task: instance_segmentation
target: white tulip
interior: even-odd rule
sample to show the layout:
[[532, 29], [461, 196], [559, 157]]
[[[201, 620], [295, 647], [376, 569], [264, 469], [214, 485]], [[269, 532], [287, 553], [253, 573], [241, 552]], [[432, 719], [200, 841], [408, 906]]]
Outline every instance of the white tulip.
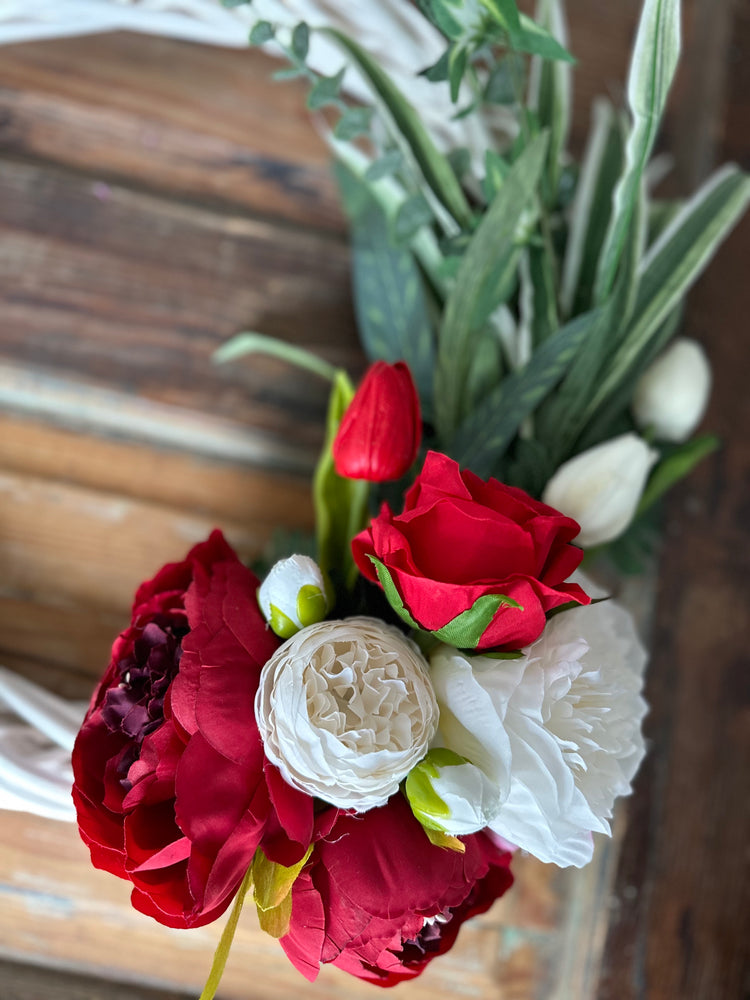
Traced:
[[658, 459], [658, 452], [652, 449], [637, 435], [629, 433], [612, 439], [581, 453], [562, 465], [547, 483], [543, 495], [543, 502], [577, 521], [581, 529], [574, 542], [584, 548], [606, 543], [616, 538], [628, 527], [635, 513], [651, 468]]
[[591, 859], [593, 848], [592, 832], [611, 833], [609, 823], [615, 798], [630, 792], [630, 783], [645, 753], [640, 726], [647, 707], [640, 694], [646, 656], [628, 612], [611, 601], [573, 609], [552, 618], [541, 637], [516, 660], [499, 660], [486, 656], [470, 657], [443, 645], [431, 656], [431, 672], [441, 714], [440, 731], [448, 747], [480, 768], [496, 786], [501, 804], [488, 825], [494, 832], [543, 861], [580, 868]]
[[294, 555], [275, 563], [258, 590], [258, 602], [262, 612], [274, 632], [282, 638], [289, 638], [302, 628], [323, 620], [329, 609], [324, 579], [321, 570], [312, 558], [302, 555]]
[[262, 669], [254, 710], [267, 757], [278, 766], [288, 784], [339, 807], [364, 811], [384, 804], [418, 761], [424, 757], [437, 727], [438, 711], [426, 662], [415, 644], [399, 630], [373, 618], [355, 617], [340, 621], [326, 621], [301, 630], [280, 647]]
[[698, 425], [705, 411], [711, 389], [711, 368], [702, 346], [692, 339], [679, 338], [647, 368], [635, 386], [632, 409], [636, 423], [642, 430], [651, 429], [657, 439], [673, 442], [686, 441]]

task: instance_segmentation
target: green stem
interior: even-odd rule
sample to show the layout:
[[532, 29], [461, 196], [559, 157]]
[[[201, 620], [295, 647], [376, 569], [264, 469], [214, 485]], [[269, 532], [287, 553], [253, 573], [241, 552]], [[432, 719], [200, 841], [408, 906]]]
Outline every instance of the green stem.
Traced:
[[252, 884], [252, 866], [250, 866], [245, 875], [235, 899], [232, 911], [222, 934], [214, 955], [212, 966], [205, 986], [198, 1000], [213, 1000], [221, 980], [229, 954], [246, 895]]

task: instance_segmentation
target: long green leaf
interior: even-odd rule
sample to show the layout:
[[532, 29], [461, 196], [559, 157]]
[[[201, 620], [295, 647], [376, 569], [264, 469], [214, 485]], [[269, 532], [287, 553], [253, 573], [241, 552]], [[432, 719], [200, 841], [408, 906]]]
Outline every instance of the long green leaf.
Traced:
[[546, 155], [547, 139], [545, 134], [535, 138], [516, 161], [472, 238], [461, 261], [454, 288], [446, 303], [439, 340], [435, 388], [435, 398], [441, 400], [436, 415], [440, 436], [449, 438], [465, 410], [465, 388], [475, 343], [487, 318], [510, 292], [519, 254], [518, 229], [524, 215], [532, 203]]
[[639, 283], [639, 268], [645, 240], [646, 222], [645, 193], [642, 189], [632, 218], [625, 252], [615, 288], [607, 303], [602, 308], [601, 319], [591, 330], [557, 392], [546, 404], [539, 416], [538, 427], [539, 435], [548, 448], [556, 465], [568, 457], [587, 420], [586, 404], [593, 394], [608, 360], [626, 333], [628, 319], [633, 309]]
[[288, 363], [307, 370], [332, 382], [336, 374], [336, 369], [323, 359], [305, 349], [257, 332], [244, 332], [234, 336], [213, 353], [212, 360], [216, 363], [225, 363], [249, 354], [260, 353], [275, 357]]
[[633, 53], [628, 81], [628, 99], [633, 118], [633, 122], [626, 146], [625, 166], [615, 191], [613, 208], [597, 274], [595, 300], [598, 305], [605, 301], [613, 285], [646, 165], [651, 153], [678, 61], [680, 49], [680, 0], [645, 0]]
[[523, 369], [505, 378], [497, 389], [488, 395], [465, 420], [451, 442], [449, 453], [459, 462], [484, 478], [491, 474], [523, 421], [535, 410], [564, 375], [584, 342], [601, 318], [601, 311], [597, 310], [576, 318], [542, 344]]
[[750, 178], [733, 165], [727, 165], [716, 173], [682, 208], [645, 255], [640, 268], [640, 284], [633, 314], [626, 338], [608, 365], [603, 377], [587, 406], [586, 415], [589, 419], [628, 375], [643, 349], [657, 332], [668, 315], [679, 303], [704, 269], [723, 240], [750, 204]]
[[[532, 62], [530, 77], [530, 105], [535, 111], [541, 127], [550, 130], [550, 142], [543, 186], [544, 201], [548, 207], [554, 204], [558, 190], [562, 155], [567, 145], [571, 119], [572, 95], [572, 74], [570, 65], [567, 61], [545, 59], [538, 55]], [[536, 22], [547, 29], [563, 46], [567, 44], [567, 30], [564, 13], [563, 0], [539, 0], [536, 13]]]
[[720, 447], [720, 441], [715, 435], [705, 435], [686, 442], [675, 449], [654, 467], [640, 501], [636, 516], [646, 511], [669, 490], [672, 486], [685, 477], [707, 456]]
[[420, 273], [411, 252], [392, 243], [387, 216], [371, 193], [371, 187], [340, 163], [336, 167], [336, 174], [351, 227], [352, 247], [352, 276], [355, 308], [360, 336], [366, 353], [371, 360], [406, 361], [414, 377], [426, 416], [431, 413], [432, 383], [435, 360], [435, 343]]
[[336, 29], [325, 28], [320, 31], [337, 44], [354, 62], [371, 86], [379, 107], [391, 129], [394, 139], [407, 157], [415, 162], [442, 210], [439, 220], [446, 225], [445, 212], [449, 213], [454, 225], [447, 224], [449, 229], [470, 229], [472, 222], [471, 210], [447, 158], [438, 151], [416, 112], [376, 61], [358, 44]]
[[560, 301], [563, 316], [568, 317], [590, 308], [592, 300], [596, 270], [610, 215], [614, 188], [622, 169], [624, 150], [621, 118], [606, 99], [598, 99], [593, 106], [593, 121], [572, 208], [563, 267]]

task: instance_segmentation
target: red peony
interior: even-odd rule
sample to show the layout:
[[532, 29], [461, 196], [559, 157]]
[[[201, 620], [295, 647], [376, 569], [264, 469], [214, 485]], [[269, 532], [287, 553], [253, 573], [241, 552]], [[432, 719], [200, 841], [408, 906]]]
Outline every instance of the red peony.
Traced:
[[430, 451], [419, 476], [406, 495], [403, 512], [395, 517], [386, 503], [377, 518], [352, 541], [353, 554], [360, 571], [373, 582], [379, 578], [370, 557], [375, 556], [386, 568], [406, 611], [419, 626], [429, 631], [439, 631], [487, 595], [505, 595], [521, 607], [499, 605], [476, 641], [476, 648], [520, 649], [537, 639], [545, 627], [545, 613], [570, 601], [588, 605], [590, 599], [577, 584], [565, 582], [581, 562], [583, 551], [569, 543], [579, 533], [579, 524], [517, 488], [506, 486], [491, 478], [487, 483], [444, 455]]
[[369, 368], [351, 403], [345, 412], [333, 445], [333, 457], [337, 473], [343, 477], [378, 482], [398, 479], [406, 473], [415, 460], [421, 439], [421, 422], [419, 398], [408, 366], [403, 361], [392, 365], [379, 360]]
[[217, 918], [230, 903], [260, 842], [270, 858], [289, 865], [300, 858], [313, 836], [313, 799], [289, 787], [265, 759], [254, 715], [254, 698], [261, 669], [279, 643], [267, 628], [256, 601], [257, 579], [239, 560], [218, 531], [206, 541], [194, 548], [183, 562], [168, 565], [137, 591], [130, 627], [115, 641], [108, 669], [94, 696], [73, 750], [74, 797], [81, 835], [89, 847], [94, 865], [133, 882], [132, 905], [162, 923], [174, 927], [200, 926]]
[[432, 959], [450, 949], [464, 920], [485, 911], [513, 884], [509, 866], [511, 855], [485, 832], [462, 838], [467, 850], [462, 854], [432, 845], [401, 794], [396, 795], [384, 806], [360, 815], [341, 813], [329, 836], [317, 842], [310, 860], [293, 886], [291, 926], [281, 943], [292, 963], [309, 981], [316, 978], [321, 963], [331, 963], [356, 976], [384, 987], [418, 976]]

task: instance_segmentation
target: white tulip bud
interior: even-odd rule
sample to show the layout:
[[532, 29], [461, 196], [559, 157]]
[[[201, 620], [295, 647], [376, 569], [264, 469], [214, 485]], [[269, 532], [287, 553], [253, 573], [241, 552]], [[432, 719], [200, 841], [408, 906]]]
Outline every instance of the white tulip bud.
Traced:
[[674, 442], [683, 442], [692, 434], [702, 417], [708, 401], [711, 384], [711, 368], [702, 346], [694, 340], [679, 337], [647, 369], [636, 384], [632, 404], [633, 415], [638, 426], [644, 430], [651, 428], [657, 439]]
[[500, 787], [480, 769], [450, 749], [436, 747], [406, 776], [405, 791], [413, 812], [423, 826], [453, 836], [467, 835], [485, 828], [496, 816], [501, 804]]
[[579, 523], [581, 530], [575, 542], [585, 548], [605, 543], [616, 538], [627, 528], [634, 516], [650, 470], [659, 455], [635, 434], [629, 433], [605, 442], [578, 455], [562, 465], [548, 482], [543, 495], [543, 501]]
[[320, 568], [312, 558], [302, 555], [294, 555], [286, 559], [276, 562], [258, 590], [258, 602], [262, 612], [275, 634], [286, 640], [303, 628], [323, 620], [329, 610], [324, 579]]

